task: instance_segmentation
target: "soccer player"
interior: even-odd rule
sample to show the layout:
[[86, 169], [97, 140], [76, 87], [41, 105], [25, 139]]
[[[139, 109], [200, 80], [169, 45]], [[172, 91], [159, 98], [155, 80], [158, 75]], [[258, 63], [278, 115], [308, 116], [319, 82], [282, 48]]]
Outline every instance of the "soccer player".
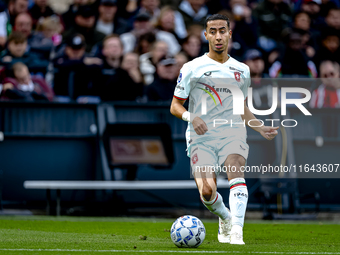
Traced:
[[[255, 116], [251, 113], [246, 104], [247, 92], [250, 85], [250, 74], [248, 66], [239, 62], [230, 56], [227, 51], [232, 32], [230, 29], [228, 17], [216, 14], [207, 18], [205, 24], [205, 36], [209, 43], [209, 52], [187, 63], [182, 67], [175, 90], [170, 110], [173, 115], [188, 122], [186, 134], [188, 156], [191, 158], [191, 167], [202, 201], [206, 208], [219, 217], [219, 226], [218, 239], [220, 243], [243, 244], [243, 231], [244, 219], [248, 197], [247, 188], [241, 166], [245, 166], [249, 148], [246, 142], [246, 125], [250, 126], [247, 121], [251, 120], [251, 127], [269, 141], [277, 135], [277, 127], [262, 126], [260, 121], [256, 120]], [[223, 166], [227, 171], [230, 188], [229, 204], [230, 210], [225, 206], [222, 196], [217, 192], [215, 171], [206, 171], [208, 166]], [[243, 114], [233, 114], [233, 105], [236, 100], [241, 101], [241, 106], [245, 108]], [[182, 105], [190, 95], [188, 112]]]

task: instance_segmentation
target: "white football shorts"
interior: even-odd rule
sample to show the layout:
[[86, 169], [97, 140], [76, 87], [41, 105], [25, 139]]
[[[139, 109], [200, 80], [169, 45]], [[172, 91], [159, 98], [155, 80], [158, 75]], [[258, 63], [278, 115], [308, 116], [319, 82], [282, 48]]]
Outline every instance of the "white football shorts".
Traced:
[[[190, 161], [192, 172], [192, 174], [197, 167], [208, 166], [215, 166], [217, 170], [219, 165], [221, 170], [225, 161], [230, 154], [237, 154], [243, 156], [247, 161], [249, 151], [249, 147], [245, 139], [238, 137], [232, 136], [224, 138], [206, 141], [190, 145], [188, 149], [190, 152]], [[217, 175], [220, 171], [215, 171]]]

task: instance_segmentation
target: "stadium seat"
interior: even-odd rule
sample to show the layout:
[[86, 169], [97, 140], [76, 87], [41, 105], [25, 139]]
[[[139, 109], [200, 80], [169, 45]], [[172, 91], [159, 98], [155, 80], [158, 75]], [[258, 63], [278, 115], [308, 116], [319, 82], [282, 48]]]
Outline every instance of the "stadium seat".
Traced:
[[[300, 200], [305, 199], [314, 199], [315, 203], [315, 212], [317, 213], [319, 211], [319, 207], [320, 197], [318, 192], [307, 194], [300, 194], [298, 190], [298, 184], [297, 179], [285, 178], [261, 178], [260, 181], [261, 182], [260, 191], [259, 195], [262, 197], [263, 209], [263, 219], [306, 219], [306, 217], [298, 215], [301, 212], [300, 207]], [[283, 208], [283, 203], [282, 201], [284, 196], [288, 196], [288, 205], [284, 206], [288, 208]], [[277, 206], [276, 207], [278, 214], [274, 213], [273, 206], [270, 206], [276, 201]], [[316, 216], [316, 214], [307, 217], [310, 219], [314, 219]]]

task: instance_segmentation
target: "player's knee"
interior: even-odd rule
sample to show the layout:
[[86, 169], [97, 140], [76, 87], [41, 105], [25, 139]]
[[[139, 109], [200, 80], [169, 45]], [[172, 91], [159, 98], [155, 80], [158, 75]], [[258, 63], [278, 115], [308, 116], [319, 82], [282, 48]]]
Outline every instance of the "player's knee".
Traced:
[[227, 165], [234, 166], [238, 169], [242, 166], [246, 165], [245, 164], [245, 159], [240, 155], [232, 154], [234, 155], [229, 155], [227, 159]]
[[205, 185], [203, 186], [202, 195], [205, 200], [206, 201], [210, 201], [212, 198], [213, 193], [213, 189], [208, 185]]

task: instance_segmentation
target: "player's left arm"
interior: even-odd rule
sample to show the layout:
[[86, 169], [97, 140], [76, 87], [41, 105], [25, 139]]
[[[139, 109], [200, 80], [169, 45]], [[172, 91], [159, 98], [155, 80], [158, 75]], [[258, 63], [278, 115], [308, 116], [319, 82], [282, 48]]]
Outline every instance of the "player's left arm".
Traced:
[[[279, 127], [276, 127], [262, 126], [262, 123], [258, 120], [257, 119], [249, 109], [247, 106], [246, 101], [248, 94], [248, 89], [251, 85], [251, 80], [250, 71], [248, 66], [246, 66], [246, 70], [244, 76], [245, 81], [242, 88], [244, 96], [244, 114], [242, 115], [241, 116], [244, 121], [245, 121], [246, 125], [250, 127], [261, 134], [262, 136], [268, 140], [272, 140], [278, 133], [277, 131]], [[252, 119], [251, 123], [248, 122]]]
[[[258, 120], [256, 118], [246, 105], [246, 101], [244, 101], [244, 115], [241, 115], [242, 118], [245, 122], [247, 126], [251, 127], [254, 130], [258, 132], [265, 138], [268, 140], [272, 140], [278, 133], [277, 130], [280, 128], [278, 127], [262, 126], [262, 123]], [[248, 123], [251, 119], [251, 126], [249, 126], [249, 123]]]

